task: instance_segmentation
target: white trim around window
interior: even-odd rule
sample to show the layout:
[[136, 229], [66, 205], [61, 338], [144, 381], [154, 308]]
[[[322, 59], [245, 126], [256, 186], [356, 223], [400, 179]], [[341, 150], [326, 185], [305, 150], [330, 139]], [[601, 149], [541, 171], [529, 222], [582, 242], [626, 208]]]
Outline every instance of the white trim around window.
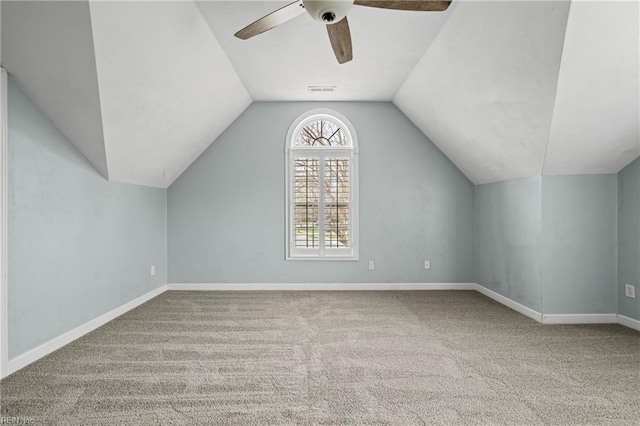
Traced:
[[285, 151], [286, 249], [286, 260], [358, 260], [358, 143], [355, 130], [350, 122], [342, 115], [332, 110], [316, 109], [302, 114], [291, 125], [287, 134]]

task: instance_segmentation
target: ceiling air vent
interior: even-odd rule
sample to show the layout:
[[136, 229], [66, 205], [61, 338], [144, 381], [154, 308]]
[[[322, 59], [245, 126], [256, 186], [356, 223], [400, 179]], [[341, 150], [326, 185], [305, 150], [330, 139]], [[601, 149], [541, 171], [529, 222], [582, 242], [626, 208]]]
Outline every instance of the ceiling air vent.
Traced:
[[335, 92], [336, 90], [336, 86], [308, 86], [308, 91], [312, 93], [322, 93]]

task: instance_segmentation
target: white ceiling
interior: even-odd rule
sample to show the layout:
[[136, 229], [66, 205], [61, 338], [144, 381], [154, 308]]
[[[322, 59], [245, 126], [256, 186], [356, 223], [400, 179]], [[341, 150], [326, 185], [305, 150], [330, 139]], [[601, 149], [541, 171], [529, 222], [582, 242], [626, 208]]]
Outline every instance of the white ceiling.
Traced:
[[640, 13], [638, 1], [613, 2], [573, 1], [568, 21], [547, 156], [544, 167], [544, 175], [568, 174], [605, 173], [617, 172], [640, 154], [640, 138], [639, 119], [640, 115], [639, 30]]
[[[348, 16], [353, 45], [353, 61], [339, 66], [332, 51], [325, 26], [317, 22], [305, 13], [282, 25], [248, 40], [241, 40], [233, 36], [237, 31], [261, 17], [291, 2], [255, 1], [206, 1], [197, 3], [199, 7], [244, 84], [255, 101], [309, 100], [391, 100], [401, 85], [420, 59], [446, 20], [450, 12], [411, 12], [354, 6]], [[330, 95], [307, 92], [310, 85], [322, 85], [337, 86], [337, 91]]]
[[103, 176], [108, 177], [107, 164], [103, 139], [103, 131], [89, 8], [87, 2], [36, 2], [24, 1], [16, 2], [2, 1], [2, 65], [16, 80], [34, 102], [63, 133], [67, 136]]
[[250, 103], [251, 99], [195, 4], [191, 2], [92, 2], [91, 14], [110, 180], [161, 187], [169, 186]]
[[[354, 7], [349, 16], [354, 48], [354, 61], [340, 66], [335, 61], [325, 28], [305, 15], [245, 42], [232, 36], [239, 29], [288, 2], [258, 1], [144, 1], [9, 2], [2, 0], [2, 64], [43, 111], [106, 177], [115, 181], [166, 188], [254, 100], [361, 100], [392, 101], [476, 184], [541, 174], [555, 174], [615, 172], [638, 156], [638, 2], [541, 2], [506, 1], [484, 2], [455, 0], [446, 13], [421, 13]], [[336, 93], [311, 94], [308, 85], [337, 85]]]
[[555, 91], [569, 4], [565, 2], [519, 2], [460, 3], [431, 46], [395, 97], [394, 103], [476, 184], [512, 179], [540, 174], [542, 169], [555, 96]]

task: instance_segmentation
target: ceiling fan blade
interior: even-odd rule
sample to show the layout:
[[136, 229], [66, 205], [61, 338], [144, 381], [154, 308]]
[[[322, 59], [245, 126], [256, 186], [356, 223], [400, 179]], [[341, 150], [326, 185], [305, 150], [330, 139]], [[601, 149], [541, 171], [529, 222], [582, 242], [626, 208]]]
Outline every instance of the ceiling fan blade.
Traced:
[[328, 35], [335, 55], [339, 63], [342, 64], [353, 60], [351, 36], [347, 19], [346, 17], [334, 24], [327, 25]]
[[355, 5], [379, 8], [390, 9], [413, 11], [445, 11], [449, 6], [452, 0], [354, 0]]
[[300, 0], [289, 4], [269, 14], [254, 22], [246, 27], [235, 33], [235, 37], [245, 40], [255, 36], [273, 28], [290, 20], [305, 12], [304, 3]]

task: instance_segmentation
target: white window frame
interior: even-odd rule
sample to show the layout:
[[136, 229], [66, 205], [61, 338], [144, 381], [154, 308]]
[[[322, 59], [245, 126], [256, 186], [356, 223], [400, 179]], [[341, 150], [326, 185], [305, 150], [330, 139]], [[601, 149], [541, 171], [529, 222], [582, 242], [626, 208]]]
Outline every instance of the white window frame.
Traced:
[[[359, 260], [358, 186], [358, 140], [354, 127], [346, 117], [335, 111], [328, 109], [315, 109], [306, 112], [295, 119], [288, 130], [285, 145], [285, 196], [286, 204], [285, 208], [286, 216], [286, 260]], [[295, 247], [294, 195], [293, 190], [294, 186], [293, 166], [295, 159], [300, 157], [319, 159], [320, 188], [324, 188], [324, 159], [329, 158], [346, 158], [350, 160], [349, 204], [350, 210], [349, 222], [350, 248], [324, 248], [324, 232], [319, 231], [319, 248], [299, 248]], [[351, 141], [351, 146], [343, 147], [295, 147], [295, 138], [305, 125], [319, 119], [325, 119], [338, 123]], [[318, 217], [324, 219], [323, 196], [320, 197]]]

